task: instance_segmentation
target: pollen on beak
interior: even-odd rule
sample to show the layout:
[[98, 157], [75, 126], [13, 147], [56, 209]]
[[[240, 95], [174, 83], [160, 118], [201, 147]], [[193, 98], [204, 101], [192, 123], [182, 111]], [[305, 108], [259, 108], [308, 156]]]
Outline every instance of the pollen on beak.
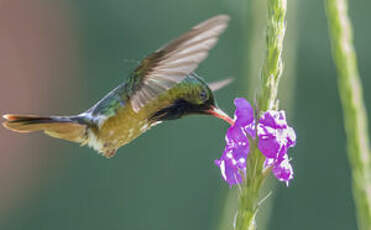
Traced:
[[222, 110], [220, 108], [213, 106], [212, 107], [212, 108], [206, 111], [209, 113], [209, 114], [221, 119], [222, 119], [231, 125], [234, 125], [234, 120]]

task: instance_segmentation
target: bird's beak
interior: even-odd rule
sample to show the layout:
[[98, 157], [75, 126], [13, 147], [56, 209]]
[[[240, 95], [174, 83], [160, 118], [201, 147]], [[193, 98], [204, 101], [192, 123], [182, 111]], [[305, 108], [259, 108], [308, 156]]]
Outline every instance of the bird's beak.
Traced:
[[207, 113], [218, 118], [222, 119], [231, 125], [234, 125], [234, 120], [222, 110], [219, 108], [215, 106], [212, 106], [208, 111], [207, 109]]

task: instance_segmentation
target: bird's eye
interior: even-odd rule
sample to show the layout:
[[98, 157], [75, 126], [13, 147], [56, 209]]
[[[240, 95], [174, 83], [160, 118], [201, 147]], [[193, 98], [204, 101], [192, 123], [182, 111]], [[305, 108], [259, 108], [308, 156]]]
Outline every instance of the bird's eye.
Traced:
[[207, 101], [208, 97], [207, 99], [207, 92], [204, 90], [202, 90], [200, 94], [200, 98], [202, 102], [203, 102]]

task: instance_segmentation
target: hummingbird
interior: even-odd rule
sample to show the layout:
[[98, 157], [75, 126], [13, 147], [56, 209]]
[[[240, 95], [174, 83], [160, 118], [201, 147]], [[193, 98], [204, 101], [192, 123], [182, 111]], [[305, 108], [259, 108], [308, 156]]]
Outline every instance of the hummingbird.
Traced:
[[2, 117], [7, 120], [2, 123], [5, 128], [20, 133], [29, 133], [37, 131], [42, 131], [49, 136], [89, 146], [107, 158], [112, 158], [120, 147], [127, 144], [154, 126], [165, 121], [178, 119], [188, 114], [201, 114], [215, 116], [233, 125], [233, 120], [217, 106], [213, 92], [230, 83], [230, 79], [208, 84], [194, 72], [198, 66], [208, 55], [209, 50], [215, 45], [220, 35], [226, 29], [229, 19], [228, 15], [217, 15], [195, 26], [185, 33], [143, 59], [139, 65], [129, 76], [125, 81], [110, 92], [88, 110], [77, 115], [69, 116], [46, 116], [7, 114]]

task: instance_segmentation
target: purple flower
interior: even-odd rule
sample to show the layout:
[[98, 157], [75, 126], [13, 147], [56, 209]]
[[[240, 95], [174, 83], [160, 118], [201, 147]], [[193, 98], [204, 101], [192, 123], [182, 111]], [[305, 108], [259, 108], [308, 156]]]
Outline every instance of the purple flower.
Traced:
[[249, 140], [247, 136], [253, 134], [254, 115], [252, 106], [243, 98], [236, 98], [234, 101], [236, 107], [235, 116], [235, 124], [230, 127], [227, 132], [226, 137], [226, 146], [223, 154], [220, 159], [215, 161], [215, 164], [220, 167], [221, 172], [223, 179], [231, 185], [242, 182], [242, 177], [241, 173], [246, 173], [246, 159], [249, 152], [250, 151]]
[[259, 150], [268, 158], [282, 158], [287, 152], [288, 148], [293, 147], [296, 142], [296, 137], [295, 133], [293, 129], [287, 125], [286, 119], [284, 111], [266, 111], [262, 116], [259, 121], [257, 128], [259, 141], [258, 146]]
[[284, 111], [275, 111], [271, 110], [264, 113], [260, 118], [257, 125], [255, 124], [253, 108], [244, 98], [237, 98], [233, 101], [236, 107], [235, 116], [235, 123], [228, 130], [226, 136], [226, 146], [223, 154], [220, 159], [215, 161], [216, 165], [220, 167], [223, 179], [231, 185], [242, 182], [242, 178], [246, 172], [246, 162], [250, 149], [250, 145], [249, 140], [255, 140], [255, 127], [257, 128], [258, 148], [266, 158], [264, 168], [271, 167], [273, 173], [278, 180], [288, 183], [293, 177], [293, 170], [287, 154], [288, 149], [296, 144], [296, 138], [295, 131], [291, 127], [287, 125], [286, 119]]
[[288, 158], [288, 156], [289, 155], [285, 154], [282, 159], [281, 159], [266, 158], [266, 160], [264, 164], [265, 168], [270, 167], [272, 167], [272, 172], [276, 178], [280, 181], [286, 182], [287, 187], [288, 186], [291, 179], [293, 179], [293, 170]]
[[272, 167], [272, 171], [275, 176], [278, 180], [286, 182], [287, 186], [290, 180], [293, 179], [293, 170], [288, 158], [287, 152], [289, 148], [294, 146], [296, 143], [296, 136], [295, 132], [292, 128], [287, 125], [286, 119], [284, 111], [266, 111], [262, 116], [259, 121], [257, 128], [257, 134], [259, 139], [258, 146], [259, 149], [266, 158], [265, 167]]

